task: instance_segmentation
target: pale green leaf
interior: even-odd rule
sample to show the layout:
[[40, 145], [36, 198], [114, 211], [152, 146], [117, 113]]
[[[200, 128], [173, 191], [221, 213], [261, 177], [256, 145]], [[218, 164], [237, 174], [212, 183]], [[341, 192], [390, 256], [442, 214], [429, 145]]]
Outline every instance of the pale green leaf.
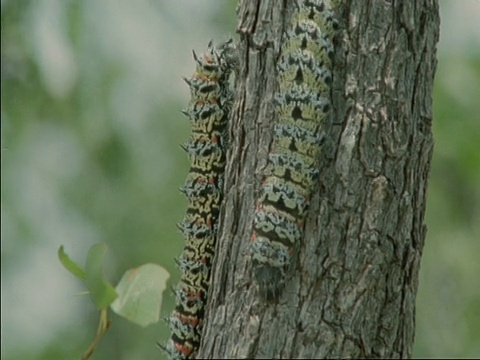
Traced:
[[163, 293], [165, 289], [169, 274], [165, 269], [158, 265], [149, 263], [133, 269], [126, 271], [116, 288], [116, 290], [119, 296], [111, 305], [112, 310], [121, 316], [143, 327], [158, 321], [159, 319]]

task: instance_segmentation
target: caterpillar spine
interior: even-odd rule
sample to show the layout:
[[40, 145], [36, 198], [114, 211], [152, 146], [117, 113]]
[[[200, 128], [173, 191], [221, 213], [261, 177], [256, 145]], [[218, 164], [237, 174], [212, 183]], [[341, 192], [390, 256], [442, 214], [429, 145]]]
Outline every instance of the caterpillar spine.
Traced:
[[302, 239], [304, 222], [307, 214], [313, 187], [318, 178], [318, 161], [326, 123], [329, 119], [331, 106], [332, 62], [334, 53], [333, 38], [338, 27], [332, 2], [328, 0], [298, 0], [285, 34], [277, 67], [278, 81], [278, 90], [275, 96], [275, 108], [276, 120], [266, 166], [254, 216], [250, 250], [254, 271], [254, 277], [259, 287], [260, 293], [265, 295], [268, 299], [277, 298], [284, 287], [286, 273], [292, 261], [294, 250]]

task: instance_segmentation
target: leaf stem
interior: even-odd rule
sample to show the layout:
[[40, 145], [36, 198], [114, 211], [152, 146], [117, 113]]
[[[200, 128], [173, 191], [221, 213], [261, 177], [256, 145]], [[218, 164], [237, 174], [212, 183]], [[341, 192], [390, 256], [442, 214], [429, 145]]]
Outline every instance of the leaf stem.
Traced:
[[106, 333], [108, 330], [110, 325], [110, 321], [108, 319], [108, 314], [106, 306], [105, 308], [100, 309], [100, 316], [99, 323], [96, 336], [88, 348], [81, 357], [80, 360], [87, 360], [90, 358], [94, 351], [97, 345], [101, 339]]

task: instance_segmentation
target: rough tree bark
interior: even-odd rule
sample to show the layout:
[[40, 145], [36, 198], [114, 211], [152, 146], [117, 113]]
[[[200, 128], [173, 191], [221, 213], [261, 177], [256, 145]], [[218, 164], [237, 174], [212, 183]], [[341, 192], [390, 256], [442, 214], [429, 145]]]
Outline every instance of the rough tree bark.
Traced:
[[427, 185], [433, 146], [432, 131], [432, 93], [439, 28], [438, 4], [436, 0], [348, 0], [339, 15], [342, 25], [336, 44], [333, 96], [334, 114], [323, 149], [320, 180], [314, 194], [305, 229], [305, 238], [283, 293], [278, 301], [270, 303], [259, 297], [252, 275], [248, 251], [256, 196], [258, 192], [261, 168], [265, 165], [273, 121], [273, 96], [275, 89], [275, 61], [278, 56], [285, 17], [293, 1], [261, 0], [241, 0], [238, 9], [238, 21], [240, 63], [231, 132], [231, 146], [226, 177], [226, 195], [210, 293], [210, 300], [199, 358], [313, 358], [366, 357], [409, 358], [412, 352], [415, 323], [415, 302], [420, 262], [426, 231], [424, 220]]

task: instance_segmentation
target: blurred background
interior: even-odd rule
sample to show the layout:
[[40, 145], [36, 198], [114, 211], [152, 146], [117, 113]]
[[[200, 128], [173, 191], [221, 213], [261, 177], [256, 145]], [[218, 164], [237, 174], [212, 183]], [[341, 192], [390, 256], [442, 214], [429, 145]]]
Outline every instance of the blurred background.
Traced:
[[[56, 253], [61, 244], [73, 259], [83, 264], [90, 245], [104, 241], [109, 247], [105, 268], [106, 277], [116, 284], [125, 270], [149, 262], [159, 263], [171, 272], [171, 285], [179, 279], [172, 259], [180, 253], [183, 243], [174, 225], [183, 217], [186, 201], [177, 188], [182, 185], [188, 170], [188, 159], [178, 145], [186, 141], [190, 131], [188, 121], [178, 111], [188, 103], [188, 88], [181, 78], [193, 72], [192, 48], [202, 52], [210, 39], [220, 42], [234, 35], [236, 1], [198, 0], [138, 1], [88, 0], [1, 0], [1, 237], [1, 360], [43, 359], [47, 360], [78, 359], [94, 337], [99, 316], [90, 300], [80, 294], [85, 288], [59, 264]], [[480, 0], [450, 1], [444, 0], [440, 2], [442, 19], [434, 100], [434, 124], [435, 148], [429, 187], [426, 221], [429, 229], [423, 256], [417, 305], [417, 327], [414, 357], [480, 357], [480, 132]], [[111, 313], [112, 325], [92, 359], [156, 359], [164, 357], [155, 344], [169, 337], [163, 321], [143, 329]], [[166, 294], [161, 313], [167, 316], [173, 307], [172, 295]]]

